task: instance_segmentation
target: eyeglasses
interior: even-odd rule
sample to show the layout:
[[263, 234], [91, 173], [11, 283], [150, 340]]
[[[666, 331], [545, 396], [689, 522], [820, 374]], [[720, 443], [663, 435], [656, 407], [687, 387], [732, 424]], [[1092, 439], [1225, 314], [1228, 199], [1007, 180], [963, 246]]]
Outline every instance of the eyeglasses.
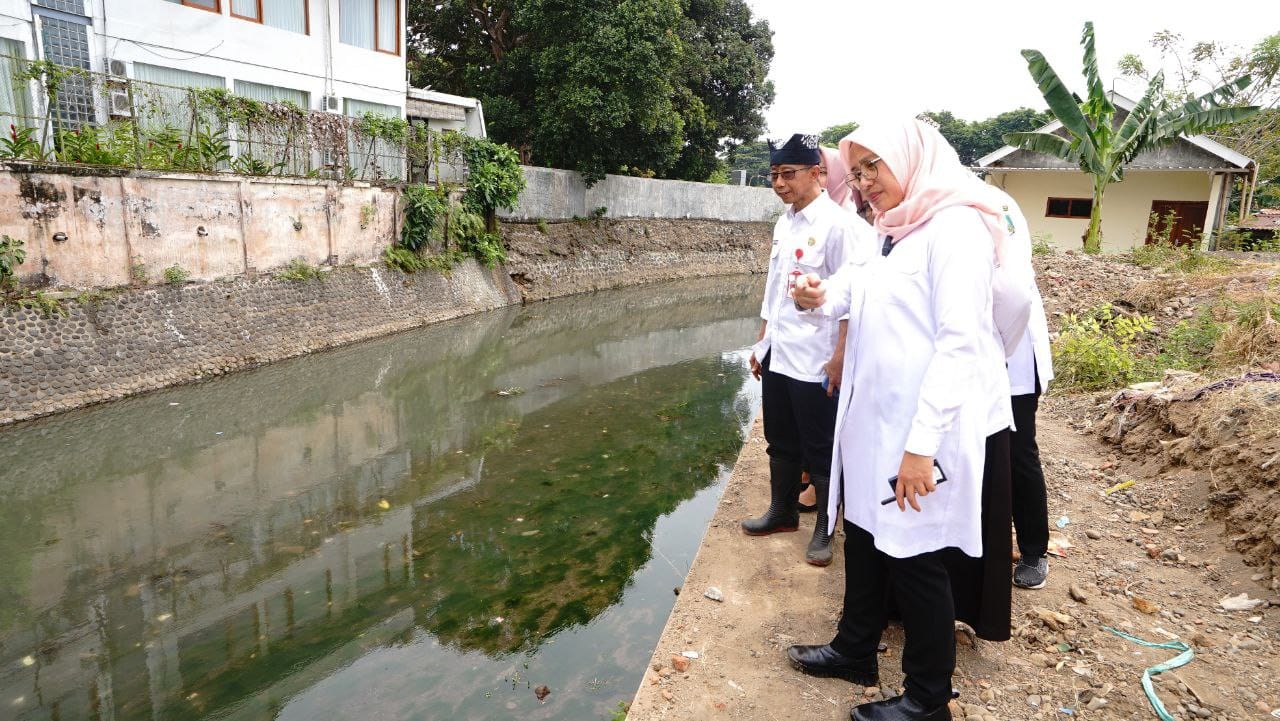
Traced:
[[797, 173], [808, 169], [814, 167], [813, 165], [807, 165], [800, 168], [789, 169], [775, 172], [769, 172], [768, 177], [771, 184], [781, 178], [785, 181], [793, 181]]
[[878, 175], [877, 164], [883, 159], [878, 156], [869, 160], [865, 161], [859, 163], [857, 168], [851, 171], [845, 178], [845, 183], [852, 188], [856, 187], [863, 179], [870, 181], [874, 181]]

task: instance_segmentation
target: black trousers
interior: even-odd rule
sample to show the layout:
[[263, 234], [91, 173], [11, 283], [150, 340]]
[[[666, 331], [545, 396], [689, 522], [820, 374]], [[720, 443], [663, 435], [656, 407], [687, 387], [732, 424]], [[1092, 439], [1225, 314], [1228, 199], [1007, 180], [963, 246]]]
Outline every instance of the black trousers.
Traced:
[[830, 470], [837, 400], [828, 396], [820, 383], [801, 381], [770, 371], [771, 352], [762, 361], [762, 398], [764, 430], [768, 453], [771, 458], [800, 464], [815, 475], [826, 476]]
[[949, 576], [941, 552], [936, 551], [902, 559], [892, 557], [877, 550], [871, 534], [845, 520], [845, 593], [843, 611], [832, 647], [840, 653], [857, 658], [875, 657], [888, 612], [887, 598], [894, 601], [906, 634], [902, 660], [906, 694], [927, 707], [941, 706], [950, 700], [956, 657], [954, 632], [955, 610]]
[[1036, 439], [1036, 417], [1040, 387], [1037, 379], [1036, 393], [1012, 396], [1012, 407], [1016, 430], [1010, 434], [1010, 454], [1012, 497], [1012, 513], [1019, 549], [1023, 558], [1034, 559], [1046, 556], [1049, 536], [1046, 486]]

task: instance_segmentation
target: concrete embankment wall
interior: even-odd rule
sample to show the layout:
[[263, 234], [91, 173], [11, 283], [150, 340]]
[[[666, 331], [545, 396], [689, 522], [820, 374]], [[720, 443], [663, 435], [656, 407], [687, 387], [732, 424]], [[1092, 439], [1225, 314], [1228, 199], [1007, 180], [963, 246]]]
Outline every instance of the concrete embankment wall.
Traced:
[[107, 173], [95, 168], [92, 174], [41, 172], [37, 166], [0, 163], [0, 233], [24, 241], [27, 257], [15, 274], [21, 279], [84, 289], [165, 283], [164, 269], [177, 265], [197, 281], [249, 276], [301, 259], [311, 265], [372, 264], [399, 234], [399, 190], [318, 180], [124, 171]]
[[579, 174], [572, 171], [524, 166], [526, 188], [515, 210], [501, 214], [513, 220], [563, 220], [589, 217], [596, 213], [608, 218], [714, 219], [719, 221], [742, 222], [772, 221], [784, 208], [770, 188], [764, 188], [610, 175], [588, 188]]
[[[771, 224], [656, 219], [503, 224], [510, 260], [502, 267], [486, 270], [470, 260], [446, 276], [431, 271], [408, 275], [385, 268], [376, 258], [395, 235], [395, 191], [307, 182], [275, 184], [196, 177], [82, 177], [0, 173], [0, 191], [24, 199], [0, 211], [0, 232], [27, 239], [28, 259], [21, 270], [61, 286], [97, 289], [79, 298], [65, 292], [56, 312], [11, 304], [0, 309], [0, 425], [168, 387], [511, 304], [664, 280], [764, 271]], [[340, 265], [324, 267], [320, 279], [290, 281], [257, 272], [299, 257], [319, 266], [327, 255]], [[201, 281], [164, 286], [160, 271], [177, 262]], [[144, 283], [136, 276], [138, 264], [151, 269]], [[51, 240], [55, 232], [66, 232], [67, 240]]]

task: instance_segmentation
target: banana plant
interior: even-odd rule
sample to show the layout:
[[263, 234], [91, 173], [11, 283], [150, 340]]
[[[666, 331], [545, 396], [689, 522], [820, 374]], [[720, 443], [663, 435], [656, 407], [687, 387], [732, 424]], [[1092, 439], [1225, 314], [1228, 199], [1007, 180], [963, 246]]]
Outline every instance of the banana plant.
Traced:
[[1244, 75], [1200, 96], [1181, 103], [1172, 103], [1165, 97], [1163, 72], [1158, 72], [1152, 77], [1141, 99], [1119, 124], [1115, 122], [1117, 109], [1099, 77], [1092, 22], [1085, 22], [1081, 40], [1087, 97], [1083, 100], [1069, 90], [1041, 52], [1034, 50], [1020, 51], [1052, 114], [1061, 122], [1064, 135], [1041, 131], [1008, 133], [1002, 137], [1006, 144], [1032, 152], [1047, 154], [1076, 164], [1092, 178], [1093, 204], [1083, 250], [1088, 253], [1099, 253], [1101, 248], [1101, 210], [1107, 185], [1124, 180], [1124, 167], [1142, 152], [1172, 142], [1181, 135], [1202, 133], [1249, 118], [1260, 109], [1256, 106], [1232, 107], [1228, 103], [1252, 83], [1250, 76]]

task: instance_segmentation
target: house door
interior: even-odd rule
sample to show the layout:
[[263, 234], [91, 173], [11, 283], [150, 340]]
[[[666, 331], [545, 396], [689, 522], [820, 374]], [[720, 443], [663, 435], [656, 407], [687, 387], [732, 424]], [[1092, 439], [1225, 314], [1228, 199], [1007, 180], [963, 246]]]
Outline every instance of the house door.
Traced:
[[1197, 244], [1201, 237], [1204, 222], [1208, 209], [1208, 201], [1163, 201], [1157, 200], [1152, 202], [1150, 219], [1145, 243], [1149, 245], [1155, 243], [1157, 239], [1167, 237], [1179, 246]]

